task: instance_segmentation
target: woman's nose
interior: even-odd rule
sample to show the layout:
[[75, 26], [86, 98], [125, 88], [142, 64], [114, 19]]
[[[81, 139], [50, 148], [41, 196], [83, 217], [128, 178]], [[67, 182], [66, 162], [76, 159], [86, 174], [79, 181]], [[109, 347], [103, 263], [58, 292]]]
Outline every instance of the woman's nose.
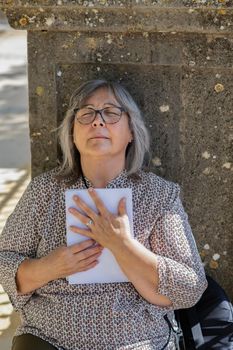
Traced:
[[92, 122], [92, 126], [95, 127], [100, 126], [104, 127], [105, 126], [105, 122], [100, 112], [98, 111], [97, 110], [96, 115], [94, 121]]

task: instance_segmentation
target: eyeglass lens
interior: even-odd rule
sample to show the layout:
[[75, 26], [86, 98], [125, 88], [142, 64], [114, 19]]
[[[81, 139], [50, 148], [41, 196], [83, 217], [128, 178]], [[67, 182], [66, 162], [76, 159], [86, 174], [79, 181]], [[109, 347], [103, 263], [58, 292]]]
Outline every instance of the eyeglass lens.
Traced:
[[[122, 110], [120, 108], [116, 107], [107, 107], [100, 111], [100, 113], [101, 113], [105, 123], [110, 124], [117, 123], [120, 119], [122, 114]], [[81, 108], [81, 109], [77, 111], [76, 116], [77, 119], [80, 123], [85, 124], [89, 124], [93, 122], [96, 117], [97, 111], [91, 108]]]

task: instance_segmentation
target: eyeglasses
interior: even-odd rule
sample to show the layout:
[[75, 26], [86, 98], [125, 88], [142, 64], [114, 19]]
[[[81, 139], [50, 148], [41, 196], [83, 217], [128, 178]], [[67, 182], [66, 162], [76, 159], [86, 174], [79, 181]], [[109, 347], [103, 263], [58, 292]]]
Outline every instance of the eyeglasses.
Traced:
[[100, 110], [96, 110], [92, 108], [88, 107], [89, 108], [83, 108], [79, 109], [79, 108], [74, 109], [75, 117], [76, 115], [76, 120], [80, 123], [85, 125], [90, 124], [94, 121], [97, 115], [97, 113], [100, 113], [102, 119], [105, 124], [113, 124], [119, 122], [120, 119], [122, 115], [122, 112], [125, 112], [124, 108], [115, 106], [110, 106], [112, 107], [107, 107]]

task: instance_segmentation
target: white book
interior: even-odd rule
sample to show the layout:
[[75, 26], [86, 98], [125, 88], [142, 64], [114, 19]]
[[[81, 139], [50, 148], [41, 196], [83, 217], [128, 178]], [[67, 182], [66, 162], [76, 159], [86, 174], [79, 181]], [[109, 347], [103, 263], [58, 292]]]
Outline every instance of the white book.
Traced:
[[[108, 248], [104, 248], [101, 255], [98, 259], [99, 263], [94, 267], [86, 271], [78, 272], [69, 276], [68, 279], [69, 284], [103, 283], [122, 282], [127, 282], [128, 279], [119, 266], [114, 256]], [[87, 226], [80, 222], [81, 221], [67, 210], [71, 207], [76, 208], [81, 212], [83, 211], [74, 203], [73, 196], [76, 194], [92, 209], [97, 212], [95, 204], [89, 194], [87, 189], [70, 189], [65, 191], [66, 213], [66, 220], [67, 242], [67, 246], [87, 240], [89, 237], [81, 235], [70, 230], [68, 226], [75, 226], [87, 229]], [[117, 214], [118, 204], [121, 198], [126, 197], [126, 208], [129, 219], [131, 235], [134, 238], [133, 229], [133, 219], [132, 196], [132, 189], [128, 188], [118, 188], [116, 189], [95, 189], [95, 190], [100, 198], [104, 203], [107, 209], [113, 214]]]

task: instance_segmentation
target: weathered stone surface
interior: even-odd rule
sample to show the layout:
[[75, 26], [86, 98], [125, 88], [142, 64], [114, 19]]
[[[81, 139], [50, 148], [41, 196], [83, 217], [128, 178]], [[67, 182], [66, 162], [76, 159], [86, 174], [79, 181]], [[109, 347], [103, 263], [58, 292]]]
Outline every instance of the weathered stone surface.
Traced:
[[[233, 255], [232, 221], [233, 217], [232, 212], [233, 193], [232, 188], [233, 169], [232, 165], [233, 111], [232, 91], [233, 87], [233, 69], [203, 69], [197, 68], [190, 70], [184, 68], [182, 76], [182, 99], [183, 111], [180, 126], [180, 139], [182, 166], [180, 178], [185, 195], [185, 203], [190, 216], [191, 224], [202, 248], [208, 243], [210, 250], [202, 249], [202, 253], [205, 257], [206, 266], [222, 284], [226, 286], [229, 292], [232, 293], [232, 280], [230, 275], [226, 279], [227, 267], [231, 260]], [[221, 84], [225, 90], [216, 92], [216, 84]], [[213, 262], [215, 258], [214, 254], [220, 254], [216, 266]]]
[[69, 8], [71, 6], [75, 6], [90, 7], [97, 6], [101, 8], [106, 7], [114, 6], [121, 7], [138, 7], [145, 6], [160, 7], [171, 8], [192, 7], [190, 8], [204, 7], [227, 8], [233, 5], [233, 1], [231, 0], [174, 0], [126, 0], [89, 0], [91, 1], [83, 0], [22, 0], [6, 0], [1, 2], [6, 6], [12, 7], [13, 6], [34, 7], [43, 5], [44, 6], [65, 6]]
[[41, 30], [75, 30], [88, 31], [92, 30], [96, 31], [127, 32], [138, 32], [143, 31], [156, 32], [160, 32], [183, 31], [181, 32], [231, 33], [233, 26], [233, 6], [232, 1], [211, 2], [197, 1], [184, 1], [170, 2], [155, 1], [83, 1], [28, 1], [20, 1], [6, 0], [3, 8], [8, 18], [10, 24], [14, 29]]
[[32, 168], [34, 176], [56, 165], [58, 156], [56, 136], [54, 130], [63, 118], [71, 93], [80, 83], [93, 78], [105, 78], [119, 81], [129, 89], [142, 111], [151, 134], [152, 144], [152, 170], [163, 177], [178, 182], [183, 190], [183, 199], [196, 240], [208, 272], [222, 284], [233, 299], [232, 288], [233, 276], [229, 274], [229, 267], [233, 264], [232, 211], [232, 178], [233, 104], [232, 100], [233, 80], [233, 33], [232, 29], [233, 13], [232, 1], [116, 1], [23, 1], [8, 1], [4, 5], [11, 25], [15, 28], [28, 29], [28, 57], [30, 121], [32, 148]]

